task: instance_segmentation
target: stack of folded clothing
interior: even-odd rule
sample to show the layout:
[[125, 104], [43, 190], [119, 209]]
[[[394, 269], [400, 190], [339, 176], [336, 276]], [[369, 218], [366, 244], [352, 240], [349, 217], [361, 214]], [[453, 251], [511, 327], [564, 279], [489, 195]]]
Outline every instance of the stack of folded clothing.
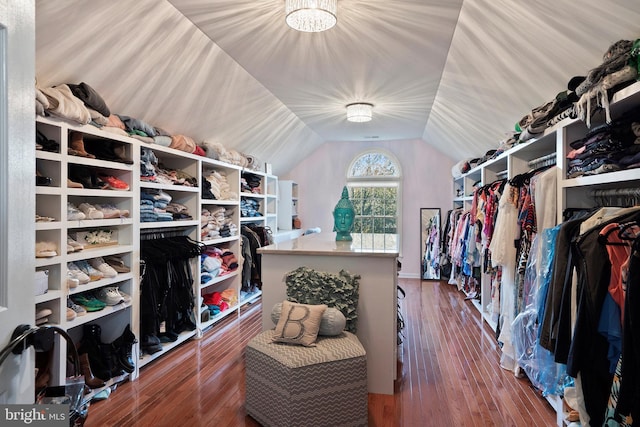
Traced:
[[241, 178], [241, 192], [248, 192], [257, 194], [261, 194], [261, 179], [259, 176], [251, 174], [243, 174]]
[[140, 212], [141, 210], [140, 221], [142, 222], [173, 221], [173, 214], [165, 210], [173, 198], [170, 195], [161, 190], [149, 189], [145, 189], [140, 191]]
[[[223, 172], [215, 170], [210, 170], [203, 173], [204, 180], [206, 183], [203, 187], [203, 198], [207, 199], [224, 200], [236, 200], [238, 196], [237, 193], [233, 192], [229, 183], [228, 182], [226, 174]], [[208, 189], [205, 192], [204, 188]]]
[[201, 236], [202, 240], [209, 240], [233, 236], [237, 235], [237, 226], [233, 222], [233, 209], [227, 209], [222, 206], [212, 207], [212, 210], [204, 209], [201, 212]]
[[243, 198], [241, 201], [241, 217], [258, 217], [262, 215], [259, 211], [260, 207], [260, 203], [258, 200], [250, 198]]
[[640, 110], [636, 109], [630, 112], [619, 119], [609, 124], [604, 124], [594, 128], [583, 138], [570, 143], [572, 150], [567, 154], [568, 164], [567, 178], [600, 174], [625, 169], [636, 167], [640, 164]]
[[190, 220], [194, 218], [189, 214], [188, 209], [185, 205], [174, 202], [170, 202], [166, 207], [166, 212], [171, 214], [174, 221], [181, 220]]
[[141, 146], [141, 155], [140, 170], [141, 180], [146, 181], [155, 182], [157, 177], [156, 168], [158, 165], [158, 160], [153, 151], [150, 149]]

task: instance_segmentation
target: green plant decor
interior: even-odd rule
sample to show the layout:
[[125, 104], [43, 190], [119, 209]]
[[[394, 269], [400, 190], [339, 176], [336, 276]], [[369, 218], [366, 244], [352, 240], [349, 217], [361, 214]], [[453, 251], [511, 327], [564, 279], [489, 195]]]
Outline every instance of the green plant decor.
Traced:
[[359, 293], [359, 280], [361, 276], [342, 270], [337, 274], [318, 271], [307, 267], [300, 267], [284, 275], [287, 291], [287, 300], [304, 304], [325, 304], [329, 307], [333, 307], [341, 311], [346, 319], [345, 330], [356, 334], [357, 328], [357, 312]]

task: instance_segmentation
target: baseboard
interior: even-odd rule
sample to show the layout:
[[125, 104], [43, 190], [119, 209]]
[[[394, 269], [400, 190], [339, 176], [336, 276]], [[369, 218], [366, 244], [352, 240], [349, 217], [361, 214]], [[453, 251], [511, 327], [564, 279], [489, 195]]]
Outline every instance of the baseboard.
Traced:
[[420, 278], [420, 274], [418, 273], [404, 273], [400, 272], [398, 276], [399, 278], [406, 279], [418, 279]]

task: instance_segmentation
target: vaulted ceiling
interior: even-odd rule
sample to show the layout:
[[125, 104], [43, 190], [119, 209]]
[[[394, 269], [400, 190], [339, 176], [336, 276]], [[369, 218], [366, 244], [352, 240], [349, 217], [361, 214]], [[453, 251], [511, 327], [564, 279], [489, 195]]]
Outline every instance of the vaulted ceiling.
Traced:
[[[481, 155], [498, 144], [522, 116], [566, 88], [569, 79], [599, 65], [607, 48], [617, 40], [639, 38], [640, 2], [587, 0], [580, 2], [541, 0], [338, 0], [338, 24], [327, 32], [311, 34], [289, 30], [284, 21], [284, 0], [94, 0], [36, 0], [36, 72], [40, 86], [86, 81], [103, 96], [112, 111], [141, 119], [170, 132], [190, 135], [198, 141], [213, 140], [273, 164], [274, 174], [284, 174], [323, 143], [341, 141], [422, 139], [455, 160]], [[374, 119], [366, 124], [346, 121], [345, 105], [356, 100], [374, 103]]]

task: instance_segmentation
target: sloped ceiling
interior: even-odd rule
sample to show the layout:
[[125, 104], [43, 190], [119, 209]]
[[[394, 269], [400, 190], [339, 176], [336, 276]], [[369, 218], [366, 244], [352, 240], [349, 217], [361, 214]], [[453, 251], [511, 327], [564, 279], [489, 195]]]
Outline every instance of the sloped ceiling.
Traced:
[[[274, 174], [283, 175], [323, 143], [333, 141], [422, 139], [454, 159], [479, 156], [496, 145], [525, 113], [554, 97], [574, 75], [581, 75], [601, 63], [604, 52], [614, 41], [639, 37], [640, 2], [586, 0], [578, 3], [566, 1], [482, 0], [338, 0], [338, 25], [325, 33], [302, 34], [285, 27], [283, 0], [93, 0], [36, 0], [36, 72], [40, 86], [86, 81], [101, 94], [114, 112], [137, 117], [170, 132], [187, 134], [199, 141], [213, 140], [273, 164]], [[344, 106], [356, 100], [374, 103], [374, 121], [362, 124], [346, 122]]]

